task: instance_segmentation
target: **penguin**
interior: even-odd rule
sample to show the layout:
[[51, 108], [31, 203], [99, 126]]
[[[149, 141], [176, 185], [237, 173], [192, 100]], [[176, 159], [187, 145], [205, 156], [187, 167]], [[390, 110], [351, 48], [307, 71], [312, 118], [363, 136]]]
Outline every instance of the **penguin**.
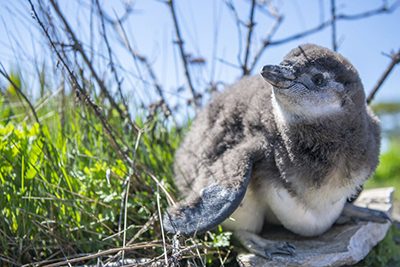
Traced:
[[377, 168], [380, 145], [380, 128], [378, 119], [367, 106], [362, 82], [356, 69], [345, 57], [329, 49], [313, 44], [303, 44], [291, 50], [279, 65], [267, 65], [262, 68], [261, 75], [243, 78], [216, 97], [198, 114], [175, 156], [174, 168], [176, 185], [183, 196], [181, 201], [167, 209], [163, 221], [164, 228], [171, 233], [179, 233], [189, 236], [209, 230], [220, 224], [225, 228], [234, 232], [249, 248], [254, 250], [254, 244], [261, 244], [255, 253], [270, 256], [275, 253], [293, 255], [294, 247], [287, 243], [272, 247], [258, 236], [265, 224], [277, 224], [300, 236], [317, 236], [328, 230], [338, 219], [353, 216], [385, 222], [387, 215], [358, 208], [347, 202], [361, 187]]

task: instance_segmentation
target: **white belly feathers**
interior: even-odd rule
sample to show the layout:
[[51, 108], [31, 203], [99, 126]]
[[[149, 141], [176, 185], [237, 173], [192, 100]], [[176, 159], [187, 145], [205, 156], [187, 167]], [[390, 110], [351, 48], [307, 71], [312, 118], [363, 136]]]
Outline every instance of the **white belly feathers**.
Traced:
[[302, 188], [296, 191], [303, 194], [295, 197], [290, 194], [287, 189], [280, 185], [272, 184], [266, 178], [266, 182], [254, 189], [250, 185], [241, 204], [237, 209], [222, 225], [231, 230], [246, 230], [255, 233], [260, 232], [264, 223], [280, 224], [289, 230], [300, 235], [307, 236], [313, 236], [321, 234], [330, 228], [340, 215], [348, 197], [355, 193], [357, 186], [361, 185], [369, 174], [367, 170], [362, 170], [351, 179], [352, 183], [344, 185], [339, 182], [344, 180], [339, 172], [330, 176], [326, 183], [317, 189]]
[[267, 221], [269, 216], [275, 216], [282, 225], [293, 232], [305, 236], [311, 236], [318, 235], [326, 231], [334, 223], [341, 213], [347, 197], [342, 197], [333, 201], [329, 196], [312, 192], [309, 193], [315, 196], [308, 196], [307, 199], [312, 201], [312, 203], [305, 203], [296, 198], [292, 197], [286, 189], [282, 188], [274, 188], [270, 187], [266, 189], [266, 205], [273, 214], [265, 214]]

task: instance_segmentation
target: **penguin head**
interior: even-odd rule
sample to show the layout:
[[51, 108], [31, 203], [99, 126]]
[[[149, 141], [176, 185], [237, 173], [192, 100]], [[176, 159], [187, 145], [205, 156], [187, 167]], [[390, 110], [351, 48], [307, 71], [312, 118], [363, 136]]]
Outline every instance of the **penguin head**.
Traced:
[[289, 117], [299, 119], [315, 119], [336, 116], [346, 116], [355, 112], [365, 106], [365, 96], [363, 86], [356, 70], [349, 61], [339, 54], [323, 47], [311, 44], [306, 44], [298, 47], [289, 52], [284, 59], [279, 65], [268, 65], [264, 66], [261, 73], [265, 80], [273, 86], [273, 102], [276, 107], [280, 109]]

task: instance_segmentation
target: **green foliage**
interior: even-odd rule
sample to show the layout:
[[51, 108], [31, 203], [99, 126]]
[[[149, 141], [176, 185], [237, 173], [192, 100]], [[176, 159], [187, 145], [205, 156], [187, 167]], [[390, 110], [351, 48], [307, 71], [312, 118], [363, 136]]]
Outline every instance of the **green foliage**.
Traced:
[[[93, 253], [101, 249], [122, 246], [122, 235], [117, 233], [123, 229], [123, 201], [125, 194], [127, 176], [130, 182], [127, 210], [127, 226], [126, 237], [128, 241], [137, 234], [153, 215], [157, 215], [156, 179], [163, 183], [169, 192], [173, 192], [171, 185], [173, 155], [180, 139], [180, 131], [174, 128], [167, 128], [164, 121], [158, 117], [142, 123], [139, 119], [138, 123], [144, 130], [140, 135], [133, 131], [116, 115], [112, 111], [104, 110], [106, 117], [118, 138], [117, 142], [135, 160], [135, 167], [128, 164], [121, 158], [109, 140], [99, 119], [68, 95], [46, 99], [40, 99], [37, 103], [46, 103], [36, 111], [40, 119], [40, 124], [34, 121], [28, 106], [19, 99], [11, 87], [0, 98], [0, 196], [0, 210], [2, 218], [0, 222], [0, 256], [18, 264], [33, 262], [59, 255], [61, 251], [65, 255], [76, 255], [80, 253]], [[147, 231], [137, 236], [135, 242], [155, 240], [161, 240], [160, 225], [155, 221]], [[162, 210], [166, 207], [165, 195], [160, 194]], [[161, 254], [155, 249], [147, 253], [149, 257]], [[133, 152], [137, 140], [138, 148]]]
[[398, 114], [400, 111], [400, 103], [396, 102], [381, 102], [372, 105], [372, 108], [376, 114]]
[[210, 233], [210, 235], [212, 246], [213, 247], [219, 248], [220, 247], [229, 247], [230, 245], [230, 241], [232, 234], [231, 232], [223, 232], [221, 227], [220, 226], [219, 233]]
[[395, 196], [396, 200], [400, 200], [400, 138], [394, 138], [390, 140], [390, 145], [387, 151], [384, 152], [380, 157], [380, 163], [374, 175], [368, 182], [366, 185], [367, 188], [380, 187], [396, 187]]
[[396, 266], [400, 266], [400, 255], [399, 253], [400, 249], [398, 244], [396, 244], [400, 239], [400, 230], [396, 226], [392, 226], [389, 231], [384, 240], [379, 243], [369, 254], [361, 263], [357, 264], [357, 266], [370, 267], [377, 267]]

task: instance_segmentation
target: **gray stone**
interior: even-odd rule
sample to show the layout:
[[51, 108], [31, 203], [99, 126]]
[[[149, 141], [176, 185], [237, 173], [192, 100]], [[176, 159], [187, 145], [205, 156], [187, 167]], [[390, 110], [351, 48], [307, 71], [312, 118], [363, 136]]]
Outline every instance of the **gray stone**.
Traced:
[[[267, 229], [263, 232], [263, 237], [269, 240], [282, 241], [287, 241], [296, 246], [296, 256], [275, 256], [270, 260], [251, 254], [239, 254], [237, 259], [240, 265], [244, 267], [255, 266], [313, 266], [317, 267], [322, 266], [336, 266], [351, 265], [356, 263], [363, 259], [370, 251], [370, 250], [384, 238], [392, 222], [383, 223], [361, 222], [339, 225], [335, 225], [328, 231], [320, 236], [311, 238], [301, 237], [290, 232], [281, 227], [275, 227]], [[376, 189], [364, 190], [355, 203], [357, 206], [380, 210], [390, 213], [392, 209], [392, 198], [393, 188], [380, 188]]]

